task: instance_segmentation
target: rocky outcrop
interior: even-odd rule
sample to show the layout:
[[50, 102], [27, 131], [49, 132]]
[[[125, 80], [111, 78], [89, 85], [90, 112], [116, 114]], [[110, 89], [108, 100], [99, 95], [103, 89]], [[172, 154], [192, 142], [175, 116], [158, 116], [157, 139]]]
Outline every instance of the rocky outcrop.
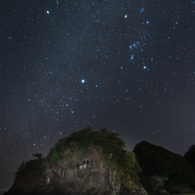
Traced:
[[151, 194], [155, 193], [160, 194], [174, 194], [195, 193], [195, 174], [193, 168], [185, 158], [177, 154], [171, 152], [161, 147], [157, 146], [145, 141], [143, 141], [136, 145], [134, 149], [134, 153], [136, 154], [139, 164], [142, 169], [142, 173], [140, 175], [141, 182], [147, 191]]
[[18, 170], [16, 176], [13, 186], [6, 194], [7, 195], [17, 194], [24, 195], [68, 195], [127, 195], [131, 194], [142, 195], [147, 195], [147, 193], [139, 181], [138, 174], [141, 170], [137, 162], [133, 152], [128, 152], [124, 149], [125, 143], [117, 136], [119, 134], [108, 132], [104, 129], [97, 131], [88, 128], [77, 132], [66, 138], [59, 140], [55, 147], [51, 149], [47, 157], [42, 159], [40, 155], [33, 155], [39, 158], [22, 164]]
[[[44, 186], [48, 186], [50, 189], [50, 191], [55, 191], [56, 187], [61, 194], [65, 194], [63, 193], [66, 192], [66, 194], [113, 194], [113, 195], [118, 193], [121, 187], [121, 181], [119, 175], [116, 171], [109, 169], [103, 166], [103, 163], [100, 156], [97, 154], [96, 158], [88, 159], [93, 156], [87, 155], [83, 156], [83, 162], [77, 162], [71, 161], [71, 165], [67, 163], [66, 159], [59, 160], [58, 165], [51, 165], [46, 168], [44, 175]], [[96, 163], [93, 162], [95, 159]]]

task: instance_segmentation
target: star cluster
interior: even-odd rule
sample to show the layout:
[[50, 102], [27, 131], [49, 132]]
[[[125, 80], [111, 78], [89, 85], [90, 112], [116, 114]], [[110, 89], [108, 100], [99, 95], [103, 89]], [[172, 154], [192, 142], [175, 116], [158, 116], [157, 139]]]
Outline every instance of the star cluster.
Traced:
[[117, 132], [126, 143], [127, 150], [132, 150], [135, 145], [142, 140], [146, 140], [183, 155], [194, 142], [195, 132], [195, 123], [194, 119], [195, 111], [195, 60], [194, 56], [195, 50], [194, 38], [195, 22], [194, 0], [184, 1], [140, 1], [132, 0], [114, 1], [110, 0], [86, 1], [53, 0], [8, 2], [3, 0], [1, 4], [1, 13], [0, 34], [1, 38], [0, 51], [0, 81], [1, 85], [0, 102], [0, 111], [1, 115], [0, 132], [1, 141], [0, 146], [1, 163], [0, 170], [0, 188], [4, 189], [12, 186], [14, 173], [23, 160], [27, 161], [32, 158], [32, 154], [40, 152], [46, 155], [51, 147], [61, 138], [67, 136], [73, 132], [91, 125], [94, 129], [103, 128]]

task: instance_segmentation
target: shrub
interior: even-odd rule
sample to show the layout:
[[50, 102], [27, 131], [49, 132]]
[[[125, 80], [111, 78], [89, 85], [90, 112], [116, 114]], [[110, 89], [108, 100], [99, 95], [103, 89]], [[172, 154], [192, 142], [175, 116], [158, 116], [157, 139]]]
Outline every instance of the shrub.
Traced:
[[62, 157], [59, 153], [55, 153], [55, 155], [54, 153], [51, 159], [50, 158], [51, 162], [55, 162], [54, 163], [58, 161], [58, 160], [62, 158]]
[[134, 153], [129, 151], [130, 152], [126, 152], [124, 156], [124, 165], [132, 167], [135, 165], [136, 159], [135, 154]]
[[26, 173], [30, 174], [28, 173], [33, 173], [33, 175], [38, 176], [40, 176], [42, 174], [43, 170], [42, 162], [40, 160], [36, 159], [37, 160], [31, 160], [25, 163], [22, 167], [21, 169], [21, 166], [19, 167], [17, 172], [16, 175], [16, 176], [20, 176], [18, 177], [25, 175]]
[[47, 157], [47, 158], [50, 162], [54, 162], [55, 163], [56, 162], [63, 157], [61, 154], [62, 151], [61, 148], [54, 147], [52, 148], [51, 148], [49, 153]]

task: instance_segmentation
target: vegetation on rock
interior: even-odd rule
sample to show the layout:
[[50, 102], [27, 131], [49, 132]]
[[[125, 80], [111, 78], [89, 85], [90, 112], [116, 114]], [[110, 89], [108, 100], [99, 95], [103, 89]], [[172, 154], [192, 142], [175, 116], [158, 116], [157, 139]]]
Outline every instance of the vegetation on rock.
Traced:
[[[99, 195], [113, 193], [123, 195], [130, 194], [147, 195], [143, 185], [149, 193], [189, 193], [195, 191], [195, 172], [192, 165], [194, 163], [195, 145], [191, 147], [185, 155], [185, 158], [177, 154], [171, 152], [161, 147], [153, 145], [148, 142], [144, 141], [136, 145], [133, 152], [124, 150], [125, 145], [124, 141], [119, 138], [119, 134], [102, 129], [98, 132], [89, 127], [73, 133], [68, 137], [63, 138], [58, 141], [53, 148], [51, 148], [47, 156], [44, 159], [41, 153], [33, 154], [34, 159], [22, 164], [17, 171], [13, 187], [8, 195], [14, 194], [19, 189], [20, 194], [43, 194], [50, 195], [57, 194], [61, 195], [68, 194], [80, 195], [80, 190], [84, 189], [83, 195], [91, 194], [97, 194]], [[28, 189], [32, 189], [30, 193]], [[89, 183], [86, 186], [85, 182]], [[142, 186], [140, 182], [141, 178]]]
[[36, 153], [38, 154], [33, 154], [33, 157], [38, 159], [27, 161], [29, 162], [24, 163], [24, 160], [18, 169], [15, 175], [15, 176], [20, 177], [24, 177], [27, 173], [28, 175], [31, 174], [33, 176], [41, 176], [44, 170], [44, 164], [45, 160], [46, 159], [42, 158], [42, 154], [40, 153]]
[[[119, 134], [102, 129], [99, 131], [95, 131], [89, 127], [73, 133], [68, 137], [63, 138], [58, 141], [53, 148], [50, 149], [49, 153], [44, 159], [41, 153], [33, 154], [34, 159], [22, 164], [17, 170], [14, 187], [16, 186], [26, 177], [25, 186], [29, 186], [27, 190], [31, 187], [31, 180], [36, 181], [40, 180], [38, 184], [34, 182], [33, 186], [42, 186], [50, 184], [52, 177], [55, 184], [59, 179], [58, 187], [60, 186], [62, 181], [59, 177], [64, 178], [66, 173], [66, 178], [71, 178], [75, 173], [78, 181], [81, 179], [89, 181], [87, 175], [90, 173], [91, 177], [95, 176], [95, 180], [89, 180], [93, 188], [94, 182], [99, 177], [98, 175], [94, 176], [95, 172], [102, 170], [102, 174], [106, 177], [102, 179], [106, 181], [107, 188], [120, 189], [119, 194], [127, 194], [135, 191], [138, 193], [139, 189], [143, 189], [141, 194], [146, 194], [142, 186], [139, 181], [138, 174], [142, 171], [133, 152], [129, 152], [124, 149], [125, 145], [125, 142], [119, 138]], [[84, 162], [92, 165], [92, 172], [88, 169], [83, 169]], [[110, 186], [115, 185], [115, 187]]]

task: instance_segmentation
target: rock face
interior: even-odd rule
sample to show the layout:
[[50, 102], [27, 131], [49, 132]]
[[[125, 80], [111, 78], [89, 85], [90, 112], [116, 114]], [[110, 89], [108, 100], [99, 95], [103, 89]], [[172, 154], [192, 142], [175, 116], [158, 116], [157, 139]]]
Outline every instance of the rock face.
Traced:
[[138, 174], [141, 170], [136, 160], [134, 153], [124, 150], [125, 145], [123, 141], [118, 138], [118, 134], [108, 132], [104, 129], [97, 131], [96, 132], [89, 128], [74, 133], [70, 136], [59, 140], [55, 147], [51, 149], [47, 157], [42, 159], [39, 154], [37, 159], [24, 163], [18, 169], [14, 183], [11, 189], [4, 194], [9, 195], [16, 194], [25, 195], [80, 195], [127, 195], [131, 194], [142, 195], [147, 195], [147, 193], [139, 181]]
[[145, 141], [143, 141], [136, 145], [134, 149], [134, 153], [136, 154], [139, 164], [142, 169], [142, 173], [140, 175], [140, 179], [142, 184], [149, 193], [168, 194], [172, 194], [195, 193], [195, 174], [193, 168], [185, 158], [177, 154], [171, 152], [161, 147], [157, 146]]

